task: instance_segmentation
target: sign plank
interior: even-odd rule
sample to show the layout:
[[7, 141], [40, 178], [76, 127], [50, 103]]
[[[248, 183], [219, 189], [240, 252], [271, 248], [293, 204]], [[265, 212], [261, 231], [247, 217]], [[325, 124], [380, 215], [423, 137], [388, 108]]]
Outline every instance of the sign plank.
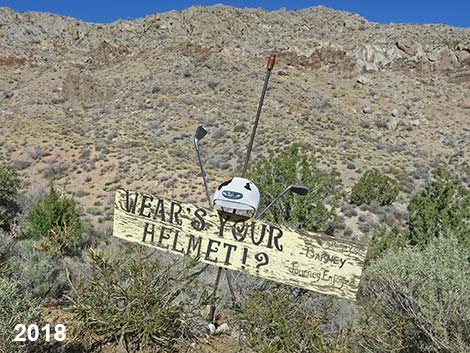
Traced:
[[243, 271], [250, 274], [282, 283], [344, 298], [354, 300], [358, 288], [367, 249], [364, 245], [311, 232], [301, 231], [252, 219], [245, 221], [232, 221], [220, 216], [219, 212], [190, 204], [128, 190], [118, 189], [115, 196], [114, 225], [113, 233], [116, 237], [156, 248], [176, 254], [193, 257], [197, 257], [200, 261], [233, 270]]

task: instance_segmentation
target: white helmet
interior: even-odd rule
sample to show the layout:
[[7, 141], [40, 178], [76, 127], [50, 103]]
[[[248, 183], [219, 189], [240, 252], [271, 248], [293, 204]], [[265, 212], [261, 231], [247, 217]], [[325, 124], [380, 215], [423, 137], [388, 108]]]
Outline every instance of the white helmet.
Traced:
[[221, 184], [215, 193], [214, 200], [214, 204], [215, 208], [223, 212], [235, 214], [246, 217], [253, 217], [257, 212], [260, 199], [260, 194], [256, 185], [248, 179], [237, 177], [234, 178]]

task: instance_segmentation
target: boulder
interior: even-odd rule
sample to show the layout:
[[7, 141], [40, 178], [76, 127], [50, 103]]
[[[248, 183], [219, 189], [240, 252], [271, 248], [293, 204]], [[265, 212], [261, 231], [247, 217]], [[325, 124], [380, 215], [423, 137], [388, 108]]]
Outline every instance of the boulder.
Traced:
[[216, 335], [228, 334], [230, 333], [230, 329], [227, 323], [224, 323], [217, 327], [217, 328], [215, 332]]
[[365, 44], [360, 46], [355, 50], [354, 54], [356, 61], [356, 66], [360, 72], [371, 72], [378, 71], [389, 65], [395, 61], [402, 58], [406, 56], [404, 53], [395, 46], [389, 47], [385, 47], [377, 45]]
[[433, 68], [433, 72], [440, 74], [444, 74], [452, 70], [457, 66], [458, 62], [457, 57], [453, 51], [447, 47], [443, 47], [435, 50], [429, 55], [428, 60], [432, 62]]
[[391, 118], [387, 120], [386, 125], [387, 129], [392, 130], [392, 131], [396, 130], [400, 121], [401, 120], [397, 117], [393, 117], [393, 115]]
[[397, 48], [409, 56], [416, 57], [422, 57], [424, 56], [424, 52], [421, 45], [419, 43], [413, 42], [411, 40], [403, 39], [399, 39], [396, 44]]

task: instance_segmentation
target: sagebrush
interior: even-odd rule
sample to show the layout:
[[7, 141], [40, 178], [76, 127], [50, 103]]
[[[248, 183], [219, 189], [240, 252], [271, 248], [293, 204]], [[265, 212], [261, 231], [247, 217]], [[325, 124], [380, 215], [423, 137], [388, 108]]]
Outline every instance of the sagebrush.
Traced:
[[9, 278], [9, 279], [0, 277], [0, 352], [5, 353], [18, 353], [29, 352], [31, 348], [31, 344], [27, 343], [12, 343], [18, 331], [13, 330], [17, 324], [29, 324], [34, 323], [39, 324], [40, 317], [42, 306], [39, 300], [32, 297], [29, 291], [22, 289], [16, 280]]
[[359, 336], [360, 350], [366, 352], [440, 352], [465, 353], [470, 351], [470, 269], [469, 265], [470, 249], [458, 245], [458, 240], [454, 236], [434, 238], [425, 249], [416, 248], [399, 251], [389, 251], [381, 258], [371, 263], [364, 273], [360, 295], [364, 312]]

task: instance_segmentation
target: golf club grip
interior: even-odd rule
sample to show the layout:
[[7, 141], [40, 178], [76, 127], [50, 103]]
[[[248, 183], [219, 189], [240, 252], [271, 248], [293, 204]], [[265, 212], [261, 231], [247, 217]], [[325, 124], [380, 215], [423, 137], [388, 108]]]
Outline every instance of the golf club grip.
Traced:
[[268, 61], [266, 68], [269, 70], [272, 70], [274, 66], [276, 58], [276, 55], [275, 54], [271, 54]]

